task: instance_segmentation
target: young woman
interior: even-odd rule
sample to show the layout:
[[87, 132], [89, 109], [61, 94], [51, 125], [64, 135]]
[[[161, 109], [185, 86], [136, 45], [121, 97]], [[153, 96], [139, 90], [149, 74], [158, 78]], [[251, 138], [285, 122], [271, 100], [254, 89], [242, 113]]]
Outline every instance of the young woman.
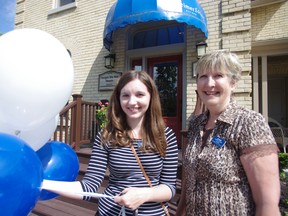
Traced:
[[[132, 210], [137, 210], [139, 216], [141, 215], [160, 216], [165, 215], [164, 208], [169, 200], [174, 196], [176, 189], [176, 177], [178, 158], [178, 148], [175, 133], [169, 128], [164, 125], [158, 91], [151, 77], [145, 72], [130, 71], [123, 74], [120, 78], [110, 98], [108, 110], [108, 123], [104, 129], [98, 134], [95, 140], [91, 157], [86, 173], [82, 181], [78, 182], [61, 182], [44, 180], [43, 185], [43, 189], [51, 190], [62, 195], [88, 200], [91, 197], [70, 194], [76, 192], [97, 192], [103, 180], [107, 167], [110, 171], [109, 182], [104, 194], [115, 198], [100, 198], [97, 215], [104, 216], [117, 216], [120, 212], [125, 210], [127, 216], [134, 214]], [[150, 187], [135, 157], [139, 157], [142, 165], [153, 187]], [[60, 191], [64, 189], [72, 192], [70, 193], [64, 193]], [[137, 156], [134, 155], [131, 146], [135, 149]]]
[[206, 111], [192, 118], [189, 125], [188, 134], [188, 144], [185, 151], [183, 161], [184, 170], [182, 180], [182, 192], [177, 211], [177, 216], [185, 215], [189, 216], [200, 215], [232, 215], [263, 216], [280, 215], [278, 203], [280, 198], [280, 187], [278, 165], [278, 148], [270, 129], [262, 115], [256, 112], [237, 105], [232, 99], [232, 94], [240, 77], [242, 70], [236, 55], [224, 50], [218, 50], [205, 55], [198, 61], [196, 69], [197, 75], [197, 92], [201, 101], [205, 106]]

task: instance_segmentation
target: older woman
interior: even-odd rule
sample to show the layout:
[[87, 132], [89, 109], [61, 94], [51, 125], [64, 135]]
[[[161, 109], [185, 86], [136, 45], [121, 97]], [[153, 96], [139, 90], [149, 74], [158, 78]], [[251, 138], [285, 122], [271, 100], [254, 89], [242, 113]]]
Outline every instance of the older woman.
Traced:
[[183, 158], [184, 169], [182, 181], [182, 192], [176, 216], [185, 215], [259, 215], [263, 216], [280, 215], [278, 203], [280, 198], [280, 187], [278, 165], [278, 148], [267, 123], [261, 114], [238, 105], [232, 100], [232, 94], [240, 77], [242, 70], [236, 55], [224, 50], [219, 50], [205, 55], [199, 60], [196, 68], [197, 76], [197, 91], [199, 98], [208, 111], [193, 117], [189, 123], [188, 138], [188, 144]]

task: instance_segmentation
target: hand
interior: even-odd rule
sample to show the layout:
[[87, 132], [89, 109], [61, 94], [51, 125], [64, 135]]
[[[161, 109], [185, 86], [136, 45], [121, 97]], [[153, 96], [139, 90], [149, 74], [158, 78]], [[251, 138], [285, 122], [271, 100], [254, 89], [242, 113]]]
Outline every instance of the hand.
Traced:
[[114, 201], [120, 205], [123, 206], [124, 204], [124, 206], [133, 210], [137, 209], [137, 208], [145, 202], [147, 202], [149, 198], [149, 189], [151, 188], [136, 188], [130, 187], [132, 188], [127, 188], [122, 191], [120, 195], [115, 196]]

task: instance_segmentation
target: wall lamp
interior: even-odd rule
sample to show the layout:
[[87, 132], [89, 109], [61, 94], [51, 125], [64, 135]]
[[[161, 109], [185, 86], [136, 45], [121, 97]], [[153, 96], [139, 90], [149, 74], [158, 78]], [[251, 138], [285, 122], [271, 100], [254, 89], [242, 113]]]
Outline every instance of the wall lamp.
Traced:
[[197, 62], [192, 62], [192, 77], [195, 78], [196, 76], [196, 70]]
[[105, 60], [105, 66], [107, 69], [111, 69], [114, 68], [115, 61], [116, 55], [114, 54], [110, 54], [106, 56], [104, 56]]
[[206, 54], [207, 43], [205, 42], [200, 42], [196, 44], [196, 48], [198, 60], [200, 58], [205, 54]]

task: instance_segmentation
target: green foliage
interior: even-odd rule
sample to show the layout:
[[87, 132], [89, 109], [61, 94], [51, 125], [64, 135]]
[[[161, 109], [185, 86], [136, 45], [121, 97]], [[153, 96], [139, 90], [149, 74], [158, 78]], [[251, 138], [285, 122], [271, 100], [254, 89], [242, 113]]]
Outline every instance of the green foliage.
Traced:
[[288, 153], [280, 153], [278, 154], [279, 160], [279, 165], [280, 171], [281, 173], [284, 169], [288, 169]]
[[286, 153], [280, 153], [278, 154], [279, 162], [280, 175], [281, 187], [281, 196], [280, 203], [281, 215], [284, 216], [288, 216], [288, 206], [287, 187], [288, 179], [287, 172], [284, 172], [285, 169], [288, 169], [288, 154]]
[[107, 118], [108, 102], [107, 102], [103, 104], [102, 102], [98, 102], [98, 106], [99, 105], [97, 109], [96, 110], [96, 119], [100, 127], [100, 128], [104, 128], [108, 120]]

